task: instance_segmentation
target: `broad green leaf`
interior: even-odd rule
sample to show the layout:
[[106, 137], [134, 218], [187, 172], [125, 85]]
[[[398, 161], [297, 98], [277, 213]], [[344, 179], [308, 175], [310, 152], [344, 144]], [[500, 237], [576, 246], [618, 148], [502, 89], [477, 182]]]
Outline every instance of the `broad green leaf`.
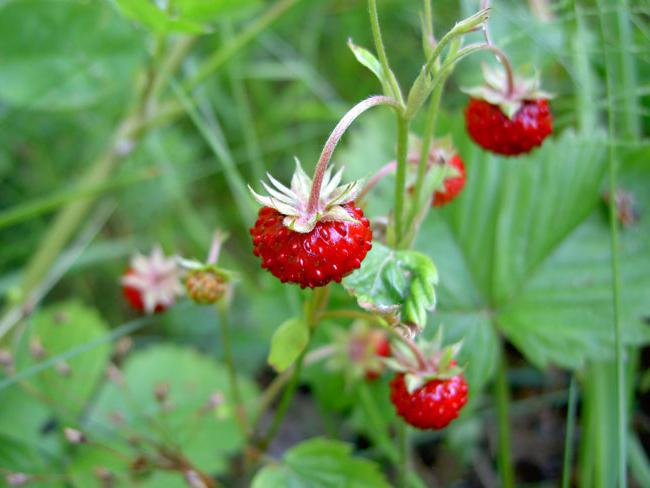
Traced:
[[338, 441], [316, 438], [302, 443], [292, 448], [285, 454], [282, 464], [266, 466], [255, 477], [252, 484], [252, 488], [284, 488], [288, 487], [303, 488], [336, 488], [340, 487], [353, 488], [364, 488], [368, 487], [381, 488], [390, 486], [380, 471], [378, 466], [367, 460], [355, 458], [351, 455], [351, 446]]
[[[514, 161], [487, 155], [459, 135], [456, 139], [466, 142], [461, 148], [467, 164], [468, 182], [461, 196], [445, 210], [435, 211], [428, 217], [417, 246], [438, 260], [442, 279], [439, 288], [439, 314], [433, 319], [453, 335], [467, 338], [462, 353], [468, 361], [468, 375], [476, 371], [479, 383], [486, 381], [493, 363], [494, 327], [498, 328], [535, 364], [542, 367], [549, 363], [573, 368], [581, 366], [589, 358], [609, 357], [613, 350], [609, 234], [601, 193], [604, 173], [602, 139], [577, 136], [569, 131], [559, 138], [545, 142], [543, 148]], [[650, 284], [650, 247], [645, 224], [622, 231], [623, 314], [626, 343], [640, 343], [648, 340], [648, 330], [639, 321]], [[650, 180], [650, 175], [637, 167], [637, 174], [630, 180], [638, 185], [637, 194], [647, 196], [642, 187]]]
[[134, 74], [137, 65], [144, 55], [142, 38], [104, 2], [83, 2], [64, 0], [55, 2], [46, 0], [22, 0], [9, 3], [0, 10], [0, 98], [11, 104], [41, 110], [53, 110], [76, 109], [87, 106], [122, 90]]
[[55, 468], [43, 454], [39, 452], [37, 446], [30, 445], [24, 442], [19, 438], [14, 438], [0, 434], [0, 468], [1, 473], [0, 482], [0, 486], [11, 486], [5, 483], [5, 476], [11, 473], [21, 473], [29, 476], [32, 478], [26, 486], [37, 488], [57, 488], [64, 485], [58, 476], [52, 474]]
[[362, 264], [361, 268], [343, 280], [344, 287], [355, 297], [362, 308], [394, 318], [401, 323], [415, 326], [421, 330], [426, 323], [427, 313], [435, 308], [436, 300], [435, 286], [438, 281], [438, 274], [435, 266], [429, 257], [417, 251], [401, 250], [393, 250], [380, 243], [375, 243]]
[[[77, 301], [70, 301], [48, 307], [34, 315], [29, 333], [16, 359], [17, 371], [19, 372], [40, 362], [61, 355], [102, 337], [108, 333], [108, 329], [103, 320], [94, 309], [88, 307]], [[102, 344], [90, 350], [76, 355], [26, 379], [27, 383], [37, 390], [53, 408], [59, 416], [69, 422], [77, 418], [83, 411], [103, 376], [110, 353], [110, 345]], [[33, 349], [41, 345], [43, 352], [41, 357], [35, 357], [29, 349]]]
[[301, 318], [291, 318], [285, 322], [277, 329], [272, 338], [271, 343], [271, 348], [268, 359], [269, 364], [278, 372], [282, 372], [292, 365], [306, 347], [309, 339], [309, 328], [306, 322]]
[[354, 55], [358, 62], [370, 70], [377, 78], [380, 81], [384, 94], [390, 94], [391, 90], [388, 76], [384, 73], [381, 65], [378, 59], [368, 50], [353, 43], [351, 39], [348, 42], [348, 46]]
[[[94, 408], [90, 413], [87, 427], [90, 436], [114, 444], [116, 448], [126, 449], [126, 439], [134, 434], [171, 446], [180, 446], [182, 453], [201, 469], [208, 472], [223, 472], [227, 467], [227, 457], [241, 448], [244, 441], [234, 417], [235, 410], [226, 368], [212, 359], [190, 349], [169, 345], [156, 345], [134, 353], [126, 361], [122, 370], [124, 387], [112, 382], [106, 384], [100, 393]], [[244, 376], [239, 376], [240, 389], [246, 408], [253, 408], [257, 390], [253, 383]], [[156, 399], [155, 392], [162, 384], [169, 391], [163, 403]], [[208, 408], [209, 401], [214, 395], [223, 397], [223, 404]], [[113, 419], [120, 417], [124, 421], [115, 426]]]

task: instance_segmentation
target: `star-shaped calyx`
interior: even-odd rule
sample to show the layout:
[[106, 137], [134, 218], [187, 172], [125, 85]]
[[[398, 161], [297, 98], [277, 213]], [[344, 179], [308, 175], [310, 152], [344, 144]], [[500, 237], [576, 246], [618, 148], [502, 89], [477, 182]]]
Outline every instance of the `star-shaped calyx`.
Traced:
[[338, 221], [357, 222], [343, 206], [356, 199], [362, 188], [362, 182], [359, 180], [340, 185], [343, 169], [333, 174], [331, 167], [325, 171], [320, 188], [320, 195], [314, 202], [314, 208], [310, 208], [310, 198], [312, 194], [312, 180], [301, 167], [300, 161], [296, 157], [296, 169], [292, 178], [290, 188], [285, 186], [268, 173], [269, 184], [261, 182], [268, 194], [267, 196], [258, 194], [249, 185], [249, 189], [259, 204], [276, 210], [284, 216], [283, 223], [290, 230], [301, 233], [308, 233], [312, 231], [318, 222], [327, 222]]
[[457, 363], [455, 358], [462, 346], [461, 342], [445, 347], [441, 347], [442, 337], [440, 333], [433, 341], [425, 341], [421, 340], [416, 343], [408, 340], [392, 342], [392, 357], [383, 359], [384, 364], [391, 369], [399, 373], [403, 373], [406, 386], [409, 393], [413, 392], [424, 385], [433, 380], [446, 380], [462, 374], [463, 370]]
[[176, 257], [166, 257], [159, 246], [156, 246], [148, 257], [137, 252], [131, 259], [129, 267], [121, 279], [121, 283], [129, 300], [134, 307], [143, 311], [148, 314], [165, 309], [174, 304], [176, 298], [184, 293], [181, 278], [184, 272], [177, 263]]
[[484, 80], [484, 84], [461, 89], [473, 98], [484, 100], [490, 104], [498, 106], [505, 115], [511, 119], [523, 105], [525, 101], [554, 98], [552, 94], [544, 91], [540, 88], [540, 80], [537, 72], [533, 77], [526, 78], [513, 74], [510, 80], [506, 69], [495, 69], [483, 63], [482, 68]]

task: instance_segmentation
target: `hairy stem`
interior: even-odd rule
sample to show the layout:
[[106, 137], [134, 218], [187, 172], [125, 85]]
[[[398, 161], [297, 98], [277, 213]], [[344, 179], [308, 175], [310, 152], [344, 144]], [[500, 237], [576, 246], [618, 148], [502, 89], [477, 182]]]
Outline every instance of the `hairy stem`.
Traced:
[[[253, 420], [253, 429], [254, 431], [262, 416], [270, 406], [281, 390], [289, 381], [294, 376], [295, 367], [292, 367], [279, 374], [264, 391], [258, 403], [258, 409]], [[309, 352], [305, 357], [303, 364], [308, 365], [314, 364], [332, 356], [336, 351], [335, 346], [327, 345]]]
[[324, 146], [315, 169], [307, 211], [309, 215], [314, 215], [318, 209], [323, 178], [326, 170], [335, 148], [343, 135], [352, 123], [362, 114], [369, 109], [376, 106], [383, 105], [391, 106], [401, 112], [401, 104], [393, 98], [385, 96], [377, 95], [368, 98], [360, 102], [347, 112], [335, 127], [326, 142]]
[[498, 436], [498, 466], [501, 479], [501, 486], [504, 488], [515, 488], [515, 478], [512, 464], [509, 419], [509, 405], [510, 401], [509, 388], [507, 380], [507, 367], [504, 349], [502, 344], [499, 354], [498, 366], [494, 392], [496, 402], [499, 438]]
[[619, 162], [618, 149], [614, 141], [620, 132], [617, 125], [616, 114], [613, 99], [616, 93], [623, 92], [627, 87], [624, 81], [615, 79], [616, 63], [612, 49], [613, 45], [623, 53], [625, 45], [621, 42], [624, 38], [623, 33], [629, 28], [620, 24], [621, 7], [626, 8], [628, 3], [624, 0], [618, 1], [615, 15], [619, 16], [618, 30], [622, 31], [620, 35], [612, 39], [607, 28], [608, 19], [604, 12], [604, 8], [607, 2], [600, 0], [597, 2], [600, 18], [601, 27], [604, 38], [605, 62], [606, 68], [605, 73], [607, 92], [608, 124], [608, 133], [609, 139], [608, 152], [609, 190], [610, 199], [609, 208], [611, 266], [611, 286], [613, 314], [613, 328], [615, 341], [616, 384], [617, 406], [617, 434], [618, 444], [617, 454], [618, 484], [620, 488], [627, 488], [627, 413], [626, 384], [624, 364], [624, 352], [621, 317], [621, 282], [619, 260], [618, 207], [616, 195], [618, 188], [617, 182]]
[[422, 40], [423, 44], [423, 48], [427, 59], [432, 55], [436, 42], [433, 29], [433, 18], [431, 0], [423, 0], [423, 18], [422, 22], [423, 38]]
[[387, 79], [392, 92], [391, 95], [401, 103], [399, 104], [403, 104], [403, 97], [398, 83], [390, 67], [387, 56], [382, 37], [378, 15], [376, 0], [368, 0], [368, 6], [369, 10], [371, 27], [375, 46], [385, 79]]
[[403, 223], [404, 215], [404, 203], [406, 188], [406, 174], [407, 162], [408, 142], [409, 122], [402, 116], [398, 114], [397, 125], [398, 134], [397, 145], [397, 162], [395, 184], [395, 204], [394, 227], [393, 243], [396, 248], [402, 237], [404, 229]]
[[306, 345], [296, 362], [289, 383], [285, 389], [270, 426], [266, 434], [258, 443], [258, 448], [262, 451], [266, 450], [279, 430], [282, 423], [299, 385], [301, 372], [309, 346], [313, 337], [313, 332], [319, 322], [322, 312], [327, 305], [329, 294], [328, 286], [314, 289], [310, 301], [305, 304], [305, 309], [306, 319], [309, 326], [309, 337]]
[[219, 323], [221, 331], [222, 340], [224, 355], [224, 361], [227, 367], [230, 388], [235, 406], [235, 414], [244, 438], [249, 437], [249, 427], [244, 404], [242, 398], [233, 355], [230, 334], [230, 326], [228, 310], [226, 309], [227, 305], [218, 302], [217, 307], [220, 318]]

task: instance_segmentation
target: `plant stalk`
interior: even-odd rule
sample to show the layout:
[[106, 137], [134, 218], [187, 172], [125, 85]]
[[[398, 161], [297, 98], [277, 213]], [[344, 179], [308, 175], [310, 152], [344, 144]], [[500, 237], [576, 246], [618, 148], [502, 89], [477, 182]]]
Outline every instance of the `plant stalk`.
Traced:
[[563, 463], [562, 480], [562, 488], [569, 488], [571, 483], [572, 462], [573, 462], [575, 424], [577, 403], [577, 384], [575, 374], [572, 374], [569, 388], [568, 409], [566, 421], [566, 428]]
[[501, 486], [504, 488], [515, 488], [515, 479], [511, 455], [511, 442], [509, 420], [509, 405], [510, 401], [509, 388], [507, 378], [507, 367], [504, 348], [502, 344], [500, 349], [494, 391], [496, 403], [498, 426], [498, 466], [501, 479]]
[[401, 104], [393, 98], [385, 96], [377, 95], [368, 98], [358, 103], [347, 112], [334, 128], [327, 140], [324, 146], [315, 169], [307, 210], [310, 216], [315, 214], [318, 210], [319, 201], [323, 178], [332, 155], [340, 139], [354, 121], [362, 114], [369, 109], [376, 106], [383, 105], [393, 106], [398, 112], [401, 111]]
[[266, 434], [258, 443], [257, 447], [263, 452], [267, 449], [277, 433], [282, 423], [299, 385], [302, 369], [309, 346], [313, 337], [313, 331], [317, 327], [322, 311], [326, 307], [329, 296], [329, 289], [325, 287], [314, 289], [310, 301], [305, 304], [305, 309], [306, 319], [309, 326], [309, 335], [307, 343], [301, 354], [296, 361], [291, 378], [285, 389], [270, 426]]
[[377, 8], [376, 0], [368, 0], [368, 6], [372, 33], [375, 46], [385, 79], [387, 79], [391, 88], [391, 95], [403, 105], [403, 96], [398, 82], [390, 68], [382, 37]]
[[230, 332], [230, 325], [229, 316], [226, 304], [219, 302], [216, 307], [220, 318], [219, 322], [222, 340], [224, 356], [224, 361], [228, 371], [228, 376], [230, 388], [235, 406], [235, 414], [242, 433], [244, 438], [248, 438], [250, 432], [244, 404], [242, 398], [233, 355]]
[[[617, 406], [617, 433], [618, 445], [617, 454], [618, 483], [620, 488], [627, 488], [627, 428], [626, 383], [624, 363], [624, 352], [621, 317], [621, 282], [619, 261], [618, 208], [616, 195], [618, 187], [617, 181], [619, 164], [617, 147], [614, 141], [619, 133], [613, 99], [617, 90], [615, 77], [616, 61], [613, 57], [611, 50], [613, 43], [622, 52], [626, 46], [622, 44], [623, 34], [628, 28], [621, 24], [621, 7], [627, 7], [627, 2], [623, 0], [618, 0], [615, 14], [619, 20], [618, 29], [621, 33], [620, 37], [612, 40], [608, 35], [607, 18], [604, 12], [605, 0], [597, 0], [600, 21], [604, 39], [605, 63], [606, 67], [605, 74], [607, 90], [608, 128], [609, 143], [608, 150], [609, 192], [610, 197], [609, 210], [612, 285], [613, 327], [615, 342], [616, 384]], [[620, 88], [626, 88], [625, 80], [619, 80]], [[625, 58], [618, 60], [624, 62]]]
[[403, 224], [404, 214], [404, 204], [406, 188], [406, 176], [407, 162], [408, 142], [409, 122], [399, 114], [397, 120], [398, 139], [397, 140], [397, 162], [395, 184], [395, 192], [394, 196], [395, 200], [394, 230], [393, 241], [394, 247], [398, 247], [403, 235], [404, 228]]

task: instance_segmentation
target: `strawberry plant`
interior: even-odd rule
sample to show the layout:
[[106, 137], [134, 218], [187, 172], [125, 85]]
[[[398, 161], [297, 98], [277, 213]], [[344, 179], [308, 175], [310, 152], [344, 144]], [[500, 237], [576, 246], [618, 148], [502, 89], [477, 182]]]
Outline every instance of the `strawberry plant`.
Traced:
[[110, 2], [10, 0], [0, 4], [0, 173], [4, 183], [0, 198], [0, 486], [69, 487], [285, 487], [564, 486], [646, 486], [650, 482], [647, 355], [650, 284], [649, 169], [645, 43], [649, 27], [644, 7], [611, 0], [434, 2], [255, 0], [118, 0]]

